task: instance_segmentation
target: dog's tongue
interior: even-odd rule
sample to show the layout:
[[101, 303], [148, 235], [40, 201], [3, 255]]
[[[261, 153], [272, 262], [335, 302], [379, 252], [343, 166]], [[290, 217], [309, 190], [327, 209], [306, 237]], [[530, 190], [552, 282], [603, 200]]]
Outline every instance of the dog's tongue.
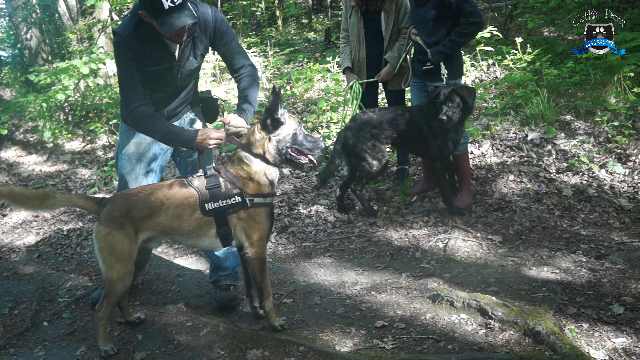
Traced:
[[307, 155], [308, 160], [316, 167], [318, 166], [318, 164], [314, 157], [311, 155]]

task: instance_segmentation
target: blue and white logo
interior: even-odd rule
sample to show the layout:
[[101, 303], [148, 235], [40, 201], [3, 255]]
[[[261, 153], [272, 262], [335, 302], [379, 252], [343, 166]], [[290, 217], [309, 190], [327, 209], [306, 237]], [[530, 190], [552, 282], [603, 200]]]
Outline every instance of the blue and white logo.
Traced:
[[624, 55], [626, 54], [625, 49], [618, 49], [614, 42], [615, 33], [613, 23], [607, 24], [586, 24], [585, 26], [584, 37], [585, 41], [582, 49], [573, 49], [573, 54], [578, 55], [582, 55], [591, 52], [598, 54], [603, 54], [610, 52], [613, 54]]
[[[615, 32], [613, 23], [602, 24], [586, 23], [584, 33], [584, 46], [580, 49], [573, 48], [573, 55], [583, 55], [591, 52], [597, 54], [604, 54], [608, 52], [619, 55], [626, 55], [626, 49], [619, 49], [614, 42]], [[573, 20], [572, 24], [576, 26], [587, 21], [592, 20], [606, 18], [619, 23], [623, 28], [626, 22], [606, 8], [604, 13], [594, 10], [588, 10], [582, 15], [576, 16]]]

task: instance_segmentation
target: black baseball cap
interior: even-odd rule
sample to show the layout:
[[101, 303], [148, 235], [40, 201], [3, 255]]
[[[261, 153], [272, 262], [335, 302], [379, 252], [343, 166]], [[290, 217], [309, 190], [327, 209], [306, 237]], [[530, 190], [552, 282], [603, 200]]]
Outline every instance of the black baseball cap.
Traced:
[[191, 4], [189, 4], [189, 0], [139, 0], [142, 10], [148, 13], [153, 18], [160, 28], [163, 33], [167, 34], [175, 31], [191, 23], [197, 22], [198, 18]]

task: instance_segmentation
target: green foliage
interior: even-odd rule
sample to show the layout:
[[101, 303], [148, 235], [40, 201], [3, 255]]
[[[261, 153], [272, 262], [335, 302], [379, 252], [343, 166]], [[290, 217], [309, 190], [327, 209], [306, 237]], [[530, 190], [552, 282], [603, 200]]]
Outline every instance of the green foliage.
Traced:
[[322, 136], [325, 141], [331, 139], [342, 127], [341, 117], [344, 95], [344, 78], [340, 70], [337, 49], [331, 48], [326, 48], [324, 44], [307, 40], [303, 39], [282, 39], [277, 43], [278, 47], [271, 50], [267, 65], [267, 69], [273, 69], [271, 81], [283, 89], [285, 99], [295, 100], [300, 108], [300, 118], [310, 130]]
[[580, 173], [589, 170], [597, 170], [598, 167], [597, 164], [593, 163], [593, 157], [592, 159], [593, 154], [589, 154], [585, 155], [582, 155], [577, 158], [572, 159], [568, 160], [570, 167], [572, 171]]
[[611, 112], [609, 112], [609, 116], [603, 115], [596, 115], [594, 120], [602, 125], [610, 136], [613, 142], [617, 143], [619, 145], [624, 146], [628, 146], [628, 137], [635, 134], [631, 120], [624, 117], [619, 117], [618, 120], [610, 120]]
[[118, 121], [118, 94], [113, 79], [107, 75], [106, 63], [110, 60], [110, 56], [95, 47], [78, 52], [78, 57], [72, 60], [58, 62], [50, 66], [35, 68], [21, 80], [30, 86], [14, 83], [18, 95], [11, 100], [0, 105], [0, 111], [10, 116], [21, 117], [38, 125], [37, 130], [44, 140], [54, 142], [61, 138], [66, 138], [79, 135], [90, 135], [115, 134], [115, 126]]
[[537, 87], [537, 93], [528, 103], [524, 105], [523, 114], [524, 115], [523, 120], [526, 125], [541, 125], [550, 126], [555, 122], [558, 111], [555, 104], [548, 95], [546, 90], [543, 90]]
[[[479, 103], [486, 105], [482, 112], [475, 111], [477, 116], [519, 123], [524, 126], [539, 126], [548, 135], [556, 134], [555, 119], [564, 114], [577, 113], [582, 118], [591, 116], [606, 108], [614, 117], [623, 119], [627, 131], [615, 130], [616, 134], [612, 134], [612, 140], [621, 145], [628, 143], [630, 120], [639, 110], [640, 81], [636, 75], [640, 69], [640, 34], [637, 29], [629, 26], [629, 19], [640, 18], [638, 10], [614, 6], [619, 16], [626, 20], [626, 28], [616, 27], [616, 43], [626, 48], [629, 56], [587, 54], [580, 56], [571, 55], [571, 49], [581, 44], [584, 24], [574, 28], [570, 20], [586, 11], [580, 7], [591, 8], [591, 2], [573, 1], [552, 4], [546, 1], [531, 0], [519, 3], [518, 12], [524, 16], [526, 26], [521, 22], [512, 23], [511, 30], [521, 34], [513, 40], [502, 38], [491, 26], [482, 32], [470, 46], [476, 50], [465, 57], [465, 72], [468, 80], [476, 83]], [[484, 130], [471, 125], [471, 135], [480, 136]]]
[[92, 187], [88, 193], [93, 194], [104, 188], [114, 187], [114, 183], [118, 178], [117, 172], [115, 168], [115, 160], [111, 160], [101, 168], [97, 169], [94, 173], [96, 177]]

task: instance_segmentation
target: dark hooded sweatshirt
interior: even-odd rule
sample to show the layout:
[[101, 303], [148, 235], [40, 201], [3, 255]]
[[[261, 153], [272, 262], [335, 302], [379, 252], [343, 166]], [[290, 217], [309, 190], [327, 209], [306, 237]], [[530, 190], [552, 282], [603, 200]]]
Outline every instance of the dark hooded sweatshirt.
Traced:
[[413, 73], [419, 80], [427, 82], [442, 82], [441, 71], [439, 63], [444, 61], [448, 80], [460, 79], [463, 74], [463, 59], [460, 49], [474, 39], [484, 26], [484, 21], [481, 13], [474, 0], [410, 0], [410, 19], [417, 30], [422, 40], [431, 53], [431, 58], [436, 64], [432, 69], [423, 71], [424, 66], [428, 60], [427, 51], [418, 43], [414, 43]]
[[183, 116], [197, 106], [199, 73], [205, 56], [211, 49], [220, 55], [237, 84], [238, 92], [238, 104], [235, 112], [248, 123], [257, 107], [257, 96], [259, 89], [259, 77], [255, 67], [238, 41], [231, 27], [223, 15], [215, 8], [203, 3], [189, 2], [198, 16], [198, 21], [190, 25], [185, 42], [180, 47], [178, 58], [170, 50], [166, 42], [154, 27], [139, 16], [140, 5], [136, 2], [130, 14], [114, 31], [114, 49], [119, 83], [121, 120], [135, 130], [171, 147], [180, 147], [195, 150], [198, 129], [186, 129], [173, 124]]

